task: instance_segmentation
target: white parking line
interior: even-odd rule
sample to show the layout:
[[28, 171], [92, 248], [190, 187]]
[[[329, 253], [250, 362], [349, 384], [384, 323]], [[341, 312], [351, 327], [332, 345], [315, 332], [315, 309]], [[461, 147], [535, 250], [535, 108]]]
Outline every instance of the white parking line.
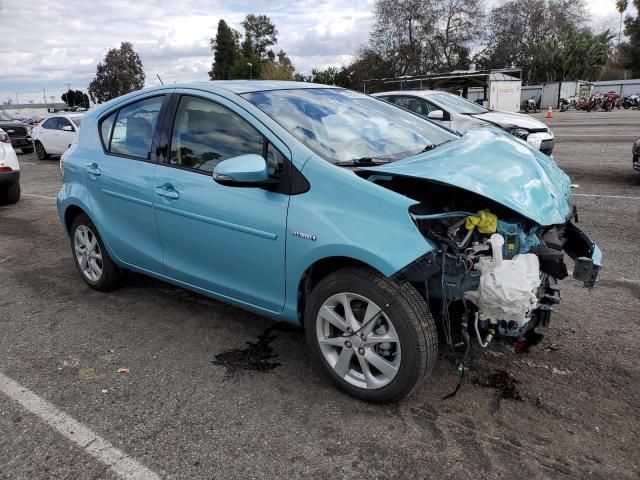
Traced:
[[159, 476], [114, 446], [68, 415], [60, 411], [56, 407], [13, 380], [0, 373], [0, 391], [20, 404], [27, 410], [34, 414], [97, 460], [107, 466], [120, 477], [127, 480], [159, 480]]
[[573, 193], [570, 195], [574, 196], [595, 197], [613, 198], [620, 199], [640, 200], [640, 196], [622, 196], [616, 195], [594, 194], [583, 194]]
[[21, 193], [23, 194], [21, 195], [34, 197], [48, 199], [52, 200], [56, 200], [56, 197], [46, 196], [43, 195], [26, 193]]

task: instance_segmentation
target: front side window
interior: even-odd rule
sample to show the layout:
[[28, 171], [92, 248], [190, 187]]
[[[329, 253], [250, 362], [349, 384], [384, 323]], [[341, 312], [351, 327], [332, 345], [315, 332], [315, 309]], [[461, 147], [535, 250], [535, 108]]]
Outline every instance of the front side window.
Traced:
[[399, 97], [395, 97], [393, 103], [421, 115], [427, 115], [431, 111], [427, 102], [423, 99], [418, 98], [409, 96], [403, 96]]
[[265, 157], [269, 166], [269, 174], [274, 175], [282, 169], [283, 157], [266, 140], [259, 132], [240, 116], [223, 106], [208, 100], [189, 96], [182, 96], [178, 106], [173, 128], [169, 163], [173, 165], [211, 173], [218, 163], [226, 159], [247, 154], [257, 154]]
[[63, 130], [64, 127], [68, 126], [73, 128], [71, 124], [68, 119], [64, 118], [65, 117], [60, 117], [59, 119], [58, 117], [57, 129], [59, 130]]
[[310, 89], [278, 90], [246, 93], [242, 95], [286, 129], [300, 141], [323, 158], [333, 163], [346, 164], [371, 160], [392, 161], [418, 154], [428, 147], [441, 144], [457, 137], [428, 121], [378, 99], [352, 91], [334, 88], [308, 88]]
[[[119, 110], [111, 136], [111, 142], [109, 148], [111, 153], [149, 160], [154, 130], [164, 97], [160, 96], [142, 100], [131, 104]], [[106, 119], [102, 124], [103, 137], [106, 146], [106, 140], [104, 136]]]
[[57, 129], [58, 118], [56, 117], [54, 118], [50, 118], [45, 121], [42, 125], [42, 128], [47, 129]]
[[430, 98], [443, 105], [454, 112], [462, 114], [479, 114], [486, 113], [488, 110], [481, 106], [462, 97], [444, 92], [430, 94]]

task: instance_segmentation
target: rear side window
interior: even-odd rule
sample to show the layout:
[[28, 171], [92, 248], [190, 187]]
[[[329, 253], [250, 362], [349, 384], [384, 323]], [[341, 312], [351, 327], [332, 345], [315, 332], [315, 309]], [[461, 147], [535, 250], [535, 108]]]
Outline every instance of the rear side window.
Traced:
[[196, 97], [184, 96], [180, 99], [174, 123], [169, 164], [210, 173], [220, 161], [245, 154], [259, 154], [267, 160], [270, 175], [277, 175], [283, 170], [284, 158], [260, 133], [239, 115], [217, 103]]
[[146, 99], [127, 105], [105, 119], [101, 123], [100, 130], [104, 146], [110, 153], [148, 160], [150, 156], [154, 130], [163, 101], [165, 96], [161, 96]]
[[109, 144], [111, 137], [111, 133], [116, 116], [118, 112], [115, 112], [102, 120], [100, 130], [102, 140], [105, 150], [109, 151]]

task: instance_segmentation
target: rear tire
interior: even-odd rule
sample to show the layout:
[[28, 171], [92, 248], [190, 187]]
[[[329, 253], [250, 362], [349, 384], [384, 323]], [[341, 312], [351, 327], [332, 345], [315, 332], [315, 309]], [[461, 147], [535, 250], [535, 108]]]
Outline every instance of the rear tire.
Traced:
[[346, 267], [327, 276], [318, 283], [309, 296], [304, 317], [306, 339], [312, 353], [336, 386], [353, 397], [370, 402], [396, 402], [412, 393], [431, 372], [437, 359], [438, 347], [436, 326], [425, 301], [411, 284], [394, 281], [366, 268], [356, 267]]
[[70, 241], [73, 258], [82, 279], [92, 288], [99, 291], [111, 291], [121, 286], [123, 281], [123, 272], [111, 259], [95, 226], [86, 214], [79, 214], [74, 218], [70, 231]]
[[16, 182], [9, 185], [4, 192], [0, 191], [0, 203], [7, 204], [12, 204], [16, 203], [20, 200], [21, 194], [21, 188], [19, 182]]
[[41, 142], [36, 140], [34, 143], [34, 147], [38, 158], [40, 160], [46, 160], [50, 158], [50, 156], [46, 151], [44, 147]]
[[26, 154], [30, 154], [34, 152], [34, 148], [33, 147], [31, 148], [23, 148], [21, 149], [22, 153]]

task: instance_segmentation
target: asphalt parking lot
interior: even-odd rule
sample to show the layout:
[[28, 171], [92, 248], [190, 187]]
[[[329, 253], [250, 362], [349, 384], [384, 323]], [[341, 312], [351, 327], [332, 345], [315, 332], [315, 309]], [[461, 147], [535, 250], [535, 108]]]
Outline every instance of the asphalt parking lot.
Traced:
[[[444, 399], [458, 384], [455, 357], [445, 350], [430, 382], [400, 404], [381, 406], [359, 402], [337, 391], [310, 361], [302, 332], [138, 274], [129, 276], [126, 287], [108, 295], [89, 290], [75, 271], [67, 239], [57, 219], [54, 197], [61, 183], [57, 160], [40, 161], [33, 155], [21, 155], [23, 199], [16, 205], [0, 207], [0, 479], [119, 478], [200, 478], [205, 479], [324, 478], [513, 478], [638, 479], [640, 474], [640, 176], [631, 166], [631, 144], [640, 134], [640, 111], [555, 113], [550, 122], [557, 138], [555, 157], [576, 184], [572, 201], [578, 206], [580, 225], [602, 247], [605, 264], [598, 287], [591, 292], [569, 279], [562, 282], [563, 302], [543, 343], [529, 353], [516, 355], [499, 345], [484, 351], [474, 347], [473, 364], [456, 396]], [[16, 396], [33, 406], [30, 412]]]

